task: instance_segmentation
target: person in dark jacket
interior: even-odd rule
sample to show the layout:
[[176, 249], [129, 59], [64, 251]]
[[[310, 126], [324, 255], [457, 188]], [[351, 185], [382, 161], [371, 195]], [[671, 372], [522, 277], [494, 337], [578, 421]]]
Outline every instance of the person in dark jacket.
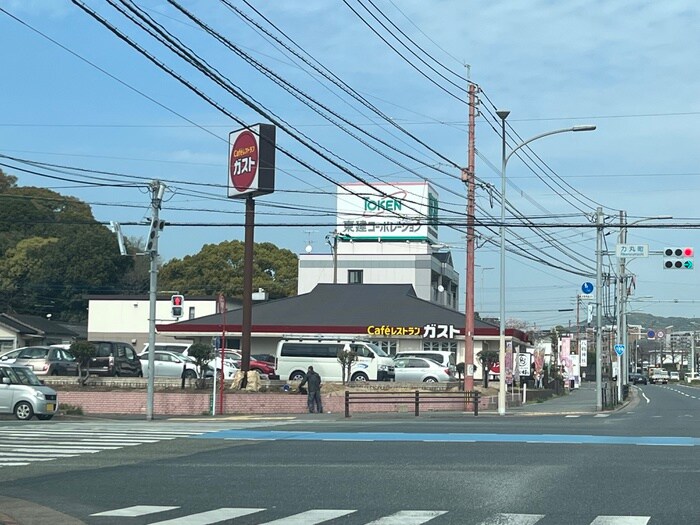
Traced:
[[315, 372], [312, 366], [309, 366], [305, 377], [302, 381], [299, 386], [300, 389], [307, 385], [308, 392], [307, 397], [307, 404], [309, 413], [314, 413], [314, 408], [319, 413], [323, 413], [320, 389], [321, 387], [321, 378], [319, 374]]

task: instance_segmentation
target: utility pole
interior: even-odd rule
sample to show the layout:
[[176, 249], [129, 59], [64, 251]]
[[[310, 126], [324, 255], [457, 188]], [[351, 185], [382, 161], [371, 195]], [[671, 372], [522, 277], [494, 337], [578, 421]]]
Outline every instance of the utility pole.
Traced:
[[596, 406], [598, 411], [603, 411], [602, 394], [602, 294], [601, 290], [602, 284], [602, 248], [603, 226], [603, 214], [602, 207], [598, 207], [596, 211], [596, 291], [595, 295], [596, 307]]
[[[618, 397], [618, 401], [622, 403], [622, 386], [625, 381], [626, 376], [624, 363], [627, 352], [626, 341], [626, 318], [625, 314], [626, 306], [626, 294], [625, 257], [618, 257], [618, 274], [617, 285], [618, 291], [617, 295], [618, 299], [617, 326], [617, 336], [616, 340], [618, 344], [622, 344], [625, 349], [623, 354], [617, 356], [618, 364], [617, 385]], [[625, 216], [625, 212], [620, 210], [620, 224], [619, 243], [624, 244], [626, 239]]]
[[146, 419], [150, 421], [153, 417], [154, 385], [155, 335], [157, 293], [158, 255], [158, 237], [163, 225], [159, 218], [159, 213], [166, 186], [161, 181], [153, 180], [150, 185], [151, 195], [151, 224], [146, 248], [150, 259], [150, 265], [149, 274], [150, 278], [149, 295], [149, 334], [148, 357], [147, 400], [146, 409]]
[[464, 388], [466, 392], [474, 389], [474, 336], [475, 314], [474, 291], [475, 245], [474, 223], [475, 203], [475, 137], [476, 97], [477, 86], [473, 83], [469, 85], [468, 166], [466, 170], [462, 170], [462, 180], [467, 184], [467, 212], [466, 279], [465, 310], [465, 331]]

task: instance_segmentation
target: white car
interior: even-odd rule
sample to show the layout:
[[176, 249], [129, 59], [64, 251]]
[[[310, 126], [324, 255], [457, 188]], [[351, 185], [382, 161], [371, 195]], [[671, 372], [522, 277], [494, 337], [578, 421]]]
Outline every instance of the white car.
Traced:
[[395, 358], [395, 382], [424, 382], [428, 383], [443, 382], [448, 382], [455, 379], [451, 369], [442, 365], [431, 359], [416, 357]]
[[0, 355], [0, 363], [11, 364], [15, 362], [19, 354], [24, 348], [24, 347], [6, 352]]
[[669, 374], [669, 380], [674, 381], [680, 381], [680, 376], [679, 372], [675, 371], [670, 371]]
[[[184, 377], [188, 379], [196, 379], [198, 375], [195, 362], [193, 358], [172, 352], [160, 350], [154, 351], [154, 377], [172, 377], [181, 378], [184, 370]], [[140, 353], [139, 358], [141, 362], [144, 377], [148, 377], [149, 373], [148, 362], [148, 351]]]

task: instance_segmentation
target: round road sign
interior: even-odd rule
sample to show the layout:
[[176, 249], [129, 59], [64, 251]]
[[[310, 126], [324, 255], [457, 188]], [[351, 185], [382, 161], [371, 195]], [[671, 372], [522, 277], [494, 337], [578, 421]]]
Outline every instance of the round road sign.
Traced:
[[589, 282], [584, 282], [581, 287], [582, 292], [585, 294], [589, 294], [593, 292], [594, 288], [594, 287], [593, 283]]

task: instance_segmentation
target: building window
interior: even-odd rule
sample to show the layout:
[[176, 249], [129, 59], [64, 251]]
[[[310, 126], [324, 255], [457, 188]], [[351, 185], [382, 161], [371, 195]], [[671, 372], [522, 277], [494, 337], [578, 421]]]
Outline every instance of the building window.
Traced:
[[432, 340], [423, 341], [423, 351], [448, 351], [456, 353], [457, 349], [457, 341], [444, 341]]
[[362, 284], [363, 282], [363, 270], [349, 270], [348, 273], [348, 283], [351, 284]]
[[195, 319], [195, 308], [194, 306], [190, 306], [189, 309], [189, 319]]
[[385, 340], [377, 340], [373, 341], [370, 341], [380, 347], [383, 351], [389, 355], [396, 355], [397, 349], [398, 349], [398, 345], [397, 341]]

